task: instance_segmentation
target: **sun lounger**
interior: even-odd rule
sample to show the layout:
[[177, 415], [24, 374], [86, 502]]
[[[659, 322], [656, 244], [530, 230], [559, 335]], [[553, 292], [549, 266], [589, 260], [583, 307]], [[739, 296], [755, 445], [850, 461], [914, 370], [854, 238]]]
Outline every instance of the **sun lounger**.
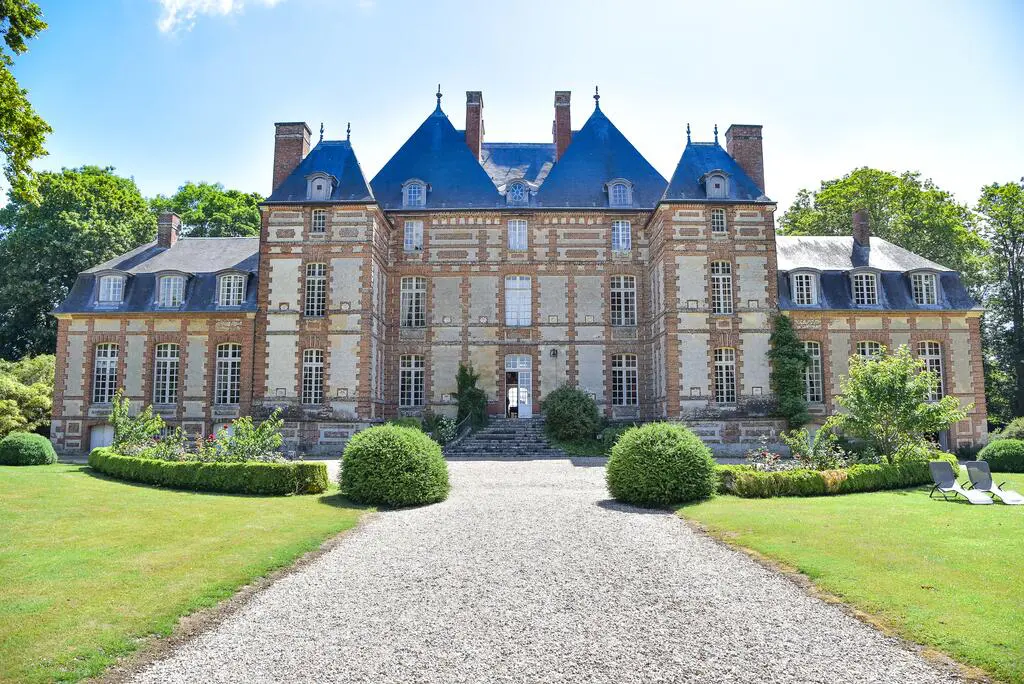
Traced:
[[973, 486], [973, 491], [978, 491], [990, 494], [1000, 499], [1004, 504], [1013, 505], [1019, 505], [1024, 504], [1024, 496], [1014, 491], [1001, 489], [1005, 482], [998, 485], [993, 483], [989, 464], [984, 460], [971, 462], [966, 464], [970, 480]]
[[952, 465], [946, 461], [930, 461], [929, 466], [934, 485], [928, 496], [932, 497], [937, 490], [942, 494], [944, 499], [948, 500], [947, 494], [959, 495], [966, 499], [972, 504], [982, 505], [995, 503], [990, 497], [977, 490], [965, 490], [957, 481]]

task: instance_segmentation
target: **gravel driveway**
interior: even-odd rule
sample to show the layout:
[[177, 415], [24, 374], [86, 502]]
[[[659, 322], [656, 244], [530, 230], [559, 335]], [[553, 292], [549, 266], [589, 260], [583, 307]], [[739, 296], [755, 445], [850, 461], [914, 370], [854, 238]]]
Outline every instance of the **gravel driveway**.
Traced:
[[791, 583], [737, 553], [696, 534], [671, 514], [623, 507], [607, 500], [602, 468], [552, 460], [450, 463], [454, 488], [449, 501], [430, 507], [378, 514], [319, 559], [255, 595], [240, 611], [138, 674], [135, 681], [161, 683], [307, 681], [354, 682], [894, 682], [950, 682], [950, 675], [834, 607], [808, 596]]

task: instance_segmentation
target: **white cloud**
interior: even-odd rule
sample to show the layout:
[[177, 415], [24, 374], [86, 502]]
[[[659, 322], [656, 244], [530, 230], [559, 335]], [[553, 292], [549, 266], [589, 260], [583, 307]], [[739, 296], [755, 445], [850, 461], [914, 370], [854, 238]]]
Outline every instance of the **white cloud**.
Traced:
[[[180, 28], [190, 30], [194, 25], [199, 15], [225, 16], [243, 10], [247, 0], [158, 0], [163, 12], [157, 22], [158, 29], [165, 33], [174, 31]], [[254, 0], [258, 4], [269, 7], [279, 4], [282, 0]]]

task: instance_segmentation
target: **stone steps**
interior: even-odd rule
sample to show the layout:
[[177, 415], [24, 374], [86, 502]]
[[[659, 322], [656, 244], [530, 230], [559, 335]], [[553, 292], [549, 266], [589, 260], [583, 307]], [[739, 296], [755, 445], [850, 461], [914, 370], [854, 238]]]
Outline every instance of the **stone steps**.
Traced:
[[485, 458], [489, 459], [508, 458], [566, 458], [566, 454], [550, 445], [545, 437], [543, 421], [539, 419], [518, 420], [517, 419], [492, 419], [486, 427], [468, 436], [458, 444], [445, 449], [445, 456], [453, 458]]

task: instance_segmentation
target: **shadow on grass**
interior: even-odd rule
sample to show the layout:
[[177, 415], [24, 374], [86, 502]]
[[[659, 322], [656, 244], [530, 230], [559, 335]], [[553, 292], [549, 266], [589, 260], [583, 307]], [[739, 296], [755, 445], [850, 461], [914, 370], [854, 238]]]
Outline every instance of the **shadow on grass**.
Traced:
[[620, 502], [614, 499], [605, 499], [595, 502], [597, 506], [605, 509], [617, 512], [648, 515], [673, 515], [672, 511], [665, 508], [644, 508]]
[[366, 511], [375, 509], [374, 507], [354, 502], [337, 491], [333, 491], [318, 496], [318, 503], [338, 508], [353, 509]]

